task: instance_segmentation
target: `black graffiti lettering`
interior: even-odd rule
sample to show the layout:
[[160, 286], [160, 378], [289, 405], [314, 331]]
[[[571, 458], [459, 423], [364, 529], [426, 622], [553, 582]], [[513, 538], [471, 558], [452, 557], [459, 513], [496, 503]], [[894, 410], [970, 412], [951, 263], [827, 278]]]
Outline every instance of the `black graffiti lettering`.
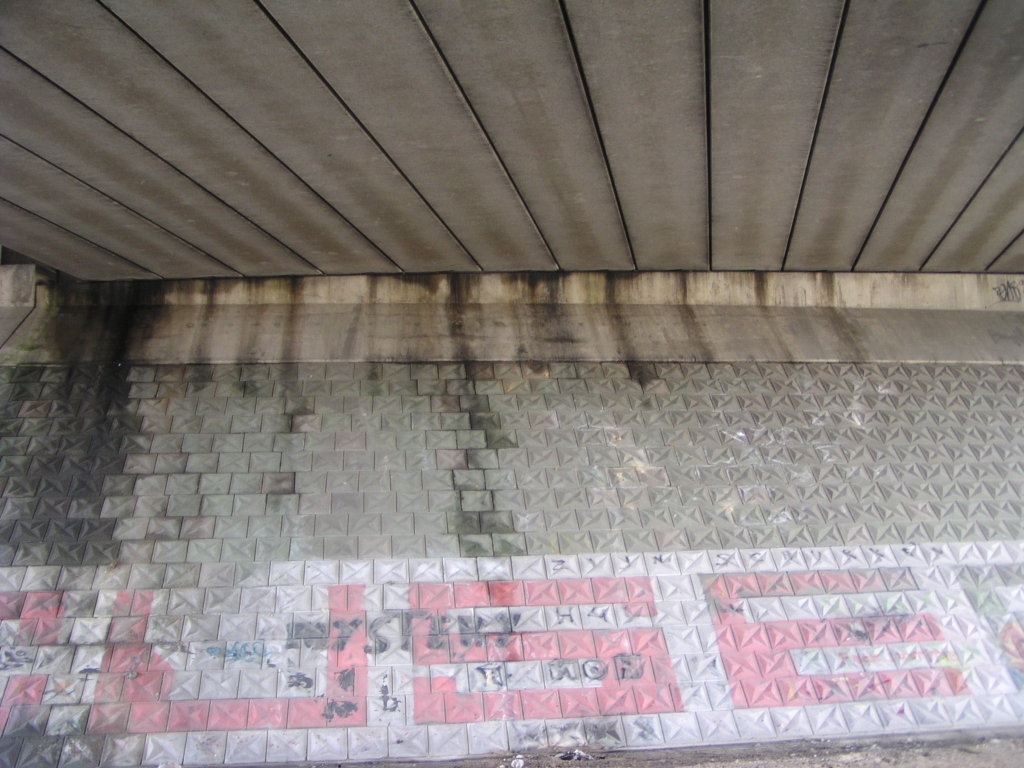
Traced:
[[643, 657], [636, 655], [618, 655], [614, 657], [616, 676], [619, 681], [630, 680], [638, 680], [642, 678], [644, 674], [644, 666]]
[[342, 619], [334, 621], [332, 625], [337, 632], [337, 637], [335, 641], [335, 646], [336, 650], [341, 651], [345, 650], [347, 643], [355, 633], [363, 624], [362, 620], [358, 618], [348, 620]]
[[588, 660], [581, 663], [581, 669], [583, 677], [591, 681], [600, 681], [606, 679], [608, 672], [608, 665], [600, 660]]
[[339, 688], [344, 691], [355, 694], [355, 669], [350, 667], [343, 669], [336, 673], [336, 680]]
[[324, 718], [329, 722], [333, 720], [335, 716], [343, 719], [347, 717], [358, 710], [358, 705], [352, 701], [334, 701], [332, 700], [327, 702], [324, 709]]
[[289, 675], [287, 684], [289, 688], [294, 688], [311, 689], [314, 682], [312, 678], [301, 672], [294, 672]]

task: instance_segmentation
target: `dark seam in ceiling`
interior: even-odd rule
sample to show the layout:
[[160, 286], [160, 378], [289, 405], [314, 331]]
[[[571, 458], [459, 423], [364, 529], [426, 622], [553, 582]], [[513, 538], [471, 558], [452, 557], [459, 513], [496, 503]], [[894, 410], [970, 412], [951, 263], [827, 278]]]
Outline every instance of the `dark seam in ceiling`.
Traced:
[[981, 0], [959, 44], [906, 153], [898, 169], [851, 266], [849, 271], [855, 271], [867, 245], [899, 181], [904, 170], [918, 143], [933, 112], [942, 96], [944, 89], [956, 67], [962, 54], [968, 43], [975, 27], [987, 5], [987, 0]]
[[918, 268], [918, 271], [923, 271], [926, 266], [950, 233], [981, 191], [1002, 162], [1012, 149], [1016, 143], [1024, 134], [1024, 126], [1015, 135], [987, 173], [961, 209], [957, 214]]
[[996, 264], [1017, 241], [1024, 237], [1024, 229], [1022, 229], [999, 253], [984, 269], [986, 272], [992, 269]]
[[785, 271], [789, 253], [804, 194], [815, 149], [840, 49], [843, 34], [850, 4], [850, 0], [845, 0], [838, 25], [832, 53], [823, 89], [815, 124], [804, 167], [800, 186], [794, 209], [780, 270]]
[[217, 195], [123, 129], [58, 84], [48, 78], [41, 72], [0, 45], [1, 50], [51, 85], [77, 104], [88, 111], [172, 170], [187, 180], [219, 203], [246, 223], [250, 225], [300, 260], [305, 261], [296, 251], [258, 224], [247, 217]]
[[[0, 137], [62, 173], [72, 178], [120, 207], [150, 224], [178, 241], [202, 254], [239, 277], [244, 276], [240, 272], [211, 254], [127, 205], [97, 188], [11, 138], [0, 132]], [[110, 251], [119, 254], [115, 251]]]
[[[0, 196], [1, 201], [68, 234], [101, 250], [159, 279], [167, 279], [161, 275], [137, 263], [129, 258], [123, 256], [50, 220], [11, 201]], [[58, 266], [52, 268], [74, 275], [74, 272]]]
[[705, 115], [705, 141], [707, 216], [706, 226], [707, 232], [707, 267], [710, 272], [713, 268], [712, 231], [712, 146], [711, 77], [710, 24], [711, 19], [710, 0], [703, 0], [702, 10], [704, 103]]
[[260, 0], [253, 0], [254, 3], [283, 38], [292, 48], [310, 70], [386, 159], [400, 176], [411, 188], [432, 214], [479, 269], [483, 271], [482, 267], [468, 249], [390, 154], [349, 106], [333, 86], [280, 23], [264, 5]]
[[590, 90], [566, 5], [564, 0], [558, 0], [564, 27], [571, 49], [578, 77], [583, 89], [586, 102], [598, 142], [606, 172], [608, 177], [626, 244], [634, 271], [638, 271], [638, 267], [632, 243], [614, 176], [611, 166]]
[[[272, 158], [365, 240], [385, 259], [401, 272], [405, 271], [372, 240], [368, 237], [301, 177], [241, 124], [194, 82], [182, 72], [154, 46], [109, 8], [100, 0], [93, 0], [113, 18], [164, 62], [167, 66], [224, 115]], [[296, 254], [320, 275], [327, 274], [301, 254]]]
[[421, 26], [443, 64], [450, 79], [455, 86], [491, 150], [516, 194], [544, 245], [557, 269], [563, 270], [533, 213], [522, 194], [516, 182], [483, 123], [439, 44], [414, 0], [409, 0], [409, 4]]

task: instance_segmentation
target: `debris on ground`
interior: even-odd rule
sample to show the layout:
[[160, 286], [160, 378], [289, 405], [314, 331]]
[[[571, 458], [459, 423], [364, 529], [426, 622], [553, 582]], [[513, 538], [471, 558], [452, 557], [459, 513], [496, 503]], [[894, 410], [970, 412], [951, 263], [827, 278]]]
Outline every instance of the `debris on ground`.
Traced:
[[589, 760], [593, 759], [593, 757], [579, 749], [575, 749], [573, 750], [567, 751], [559, 755], [559, 759], [568, 761]]

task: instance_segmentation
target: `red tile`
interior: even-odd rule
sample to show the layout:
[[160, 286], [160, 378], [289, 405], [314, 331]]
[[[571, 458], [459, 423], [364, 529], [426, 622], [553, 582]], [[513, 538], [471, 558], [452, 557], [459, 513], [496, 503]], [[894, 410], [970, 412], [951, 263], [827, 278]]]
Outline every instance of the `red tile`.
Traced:
[[886, 693], [888, 698], [915, 698], [920, 696], [914, 677], [906, 670], [900, 671], [886, 671], [878, 673], [878, 676]]
[[970, 691], [962, 671], [958, 669], [947, 667], [944, 672], [948, 680], [953, 695], [965, 695], [970, 693]]
[[486, 582], [460, 582], [454, 584], [455, 607], [464, 608], [488, 607], [489, 603], [489, 594]]
[[817, 698], [809, 679], [804, 677], [796, 677], [792, 678], [781, 678], [776, 680], [781, 698], [785, 706], [799, 706], [817, 703]]
[[444, 700], [446, 719], [446, 723], [466, 723], [483, 721], [483, 706], [481, 694], [477, 693], [444, 693]]
[[430, 691], [433, 693], [452, 693], [457, 692], [458, 684], [456, 675], [449, 676], [440, 674], [434, 669], [433, 673], [429, 680], [430, 684]]
[[942, 669], [930, 668], [911, 669], [916, 686], [923, 696], [954, 696], [950, 680]]
[[794, 621], [767, 622], [765, 626], [770, 646], [773, 650], [784, 651], [807, 647], [801, 635], [799, 624]]
[[[328, 609], [332, 612], [344, 612], [348, 610], [348, 587], [344, 585], [328, 587]], [[412, 609], [420, 607], [416, 602], [415, 598], [416, 592], [415, 586], [410, 586], [409, 595]]]
[[484, 719], [488, 721], [497, 720], [518, 720], [523, 718], [522, 704], [518, 692], [510, 691], [483, 693]]
[[8, 707], [22, 705], [39, 705], [44, 691], [47, 680], [47, 675], [19, 675], [10, 678], [3, 696], [3, 704]]
[[856, 701], [874, 700], [887, 698], [885, 689], [877, 675], [868, 673], [852, 673], [845, 676], [846, 681], [849, 685], [852, 699]]
[[795, 595], [812, 595], [821, 594], [825, 591], [817, 572], [796, 572], [788, 574]]
[[168, 732], [200, 731], [206, 730], [208, 721], [209, 701], [175, 701], [170, 703], [167, 725]]
[[706, 596], [710, 599], [724, 599], [736, 597], [731, 590], [731, 582], [724, 576], [718, 576], [704, 579], [704, 588]]
[[557, 583], [561, 605], [574, 605], [591, 604], [595, 602], [593, 587], [590, 579], [567, 579], [561, 580]]
[[900, 643], [902, 639], [897, 622], [893, 617], [882, 616], [880, 617], [869, 617], [862, 620], [864, 628], [868, 635], [870, 643], [874, 645], [882, 645], [892, 643]]
[[163, 680], [163, 672], [140, 672], [133, 678], [125, 674], [121, 695], [121, 702], [144, 702], [157, 701], [160, 697]]
[[870, 644], [870, 638], [861, 619], [844, 618], [829, 620], [838, 645], [841, 646], [857, 646]]
[[899, 628], [903, 639], [907, 642], [927, 642], [942, 639], [941, 629], [927, 616], [913, 615], [903, 617]]
[[90, 710], [88, 729], [89, 733], [124, 733], [127, 728], [130, 711], [130, 704], [94, 704]]
[[600, 715], [596, 690], [588, 688], [566, 689], [559, 691], [559, 696], [562, 716], [567, 718], [590, 717]]
[[766, 596], [787, 596], [793, 594], [793, 588], [787, 575], [783, 573], [772, 573], [768, 574], [758, 574], [758, 581], [762, 594]]
[[730, 592], [732, 597], [741, 598], [760, 597], [761, 593], [760, 586], [756, 574], [736, 574], [729, 577], [731, 587]]
[[602, 688], [596, 689], [599, 710], [603, 716], [636, 714], [637, 711], [632, 686], [617, 688]]
[[790, 655], [787, 651], [780, 651], [778, 652], [764, 652], [756, 654], [763, 677], [767, 679], [774, 679], [784, 677], [795, 677], [797, 674]]
[[559, 658], [574, 660], [593, 658], [596, 654], [594, 639], [591, 631], [579, 630], [568, 630], [557, 633], [560, 651]]
[[524, 719], [557, 719], [561, 717], [561, 713], [557, 690], [551, 689], [533, 689], [520, 691]]
[[858, 591], [852, 577], [849, 572], [819, 572], [822, 585], [826, 593], [833, 594], [841, 594], [854, 593]]
[[522, 634], [523, 650], [524, 659], [529, 661], [542, 660], [551, 660], [559, 658], [559, 652], [555, 632], [531, 632]]
[[488, 583], [488, 588], [490, 603], [493, 606], [520, 606], [525, 605], [525, 593], [523, 582], [519, 581], [496, 581]]
[[753, 680], [761, 680], [761, 673], [753, 654], [735, 653], [721, 653], [723, 664], [727, 677], [730, 681]]
[[144, 640], [148, 621], [147, 617], [128, 616], [113, 618], [108, 631], [108, 643], [121, 643], [138, 644]]
[[120, 701], [121, 692], [125, 679], [123, 675], [102, 673], [96, 676], [96, 683], [93, 694], [93, 700], [97, 703], [110, 703]]
[[486, 636], [487, 657], [488, 661], [518, 661], [524, 659], [522, 636], [517, 634], [509, 635], [490, 635]]
[[641, 602], [652, 603], [656, 598], [652, 583], [650, 579], [646, 577], [627, 577], [625, 581], [629, 598], [629, 602]]
[[[215, 700], [210, 702], [208, 722], [208, 730], [237, 730], [246, 728], [248, 709], [248, 700]], [[323, 700], [318, 701], [321, 718], [320, 723], [323, 724]]]
[[124, 673], [147, 669], [149, 665], [150, 645], [115, 645], [111, 650], [109, 666], [109, 671], [113, 673]]
[[628, 655], [634, 653], [629, 638], [629, 632], [625, 630], [598, 630], [593, 633], [596, 657], [602, 659], [609, 659], [619, 655]]
[[530, 606], [554, 606], [559, 604], [559, 599], [555, 582], [548, 580], [528, 580], [524, 582], [524, 589], [526, 604]]
[[755, 652], [767, 651], [771, 646], [766, 627], [764, 623], [732, 624], [733, 634], [737, 651], [750, 653]]
[[288, 701], [284, 699], [254, 699], [249, 701], [247, 721], [247, 727], [251, 729], [284, 729], [287, 724], [287, 717]]
[[601, 604], [611, 604], [628, 602], [629, 598], [629, 594], [624, 580], [620, 578], [596, 578], [591, 580], [595, 598], [594, 602]]
[[719, 650], [736, 651], [736, 641], [733, 632], [733, 627], [744, 625], [721, 624], [723, 625], [714, 625], [713, 630], [717, 646]]
[[68, 643], [73, 625], [73, 619], [55, 618], [41, 618], [37, 620], [32, 642], [36, 645], [63, 645]]
[[444, 664], [450, 663], [451, 659], [450, 655], [449, 640], [448, 636], [434, 635], [412, 636], [412, 643], [413, 663], [419, 665]]
[[811, 678], [811, 683], [817, 699], [823, 704], [828, 704], [844, 702], [852, 699], [848, 684], [843, 676], [821, 676]]
[[748, 707], [753, 708], [779, 707], [783, 705], [782, 697], [774, 680], [744, 682], [741, 684], [746, 702]]
[[412, 696], [414, 722], [418, 724], [441, 724], [445, 722], [444, 698], [442, 694], [428, 692], [431, 684], [427, 678], [420, 677], [413, 680], [413, 698]]
[[673, 685], [666, 684], [664, 685], [638, 685], [632, 687], [638, 714], [654, 714], [680, 711], [682, 709], [677, 687]]
[[116, 617], [122, 617], [131, 615], [131, 610], [134, 600], [134, 591], [130, 590], [118, 590], [115, 595], [111, 608], [110, 615]]
[[887, 591], [888, 588], [878, 570], [855, 570], [849, 572], [851, 578], [857, 593], [863, 593], [883, 591]]
[[644, 656], [668, 656], [668, 651], [663, 632], [660, 628], [639, 628], [628, 630], [632, 647], [634, 653]]
[[132, 598], [131, 615], [140, 616], [149, 616], [152, 612], [153, 594], [153, 590], [136, 590]]
[[838, 645], [836, 638], [828, 621], [824, 620], [807, 620], [797, 622], [803, 642], [803, 647], [810, 648], [815, 648], [834, 647]]
[[324, 704], [323, 699], [291, 699], [288, 704], [288, 728], [301, 728], [324, 727], [326, 723], [323, 712]]
[[22, 612], [25, 600], [25, 594], [18, 592], [5, 592], [0, 594], [0, 620], [9, 620], [19, 618]]
[[59, 611], [63, 592], [47, 591], [25, 592], [25, 599], [22, 607], [21, 618], [57, 618]]
[[127, 729], [129, 733], [160, 733], [165, 732], [168, 718], [168, 702], [146, 702], [132, 704]]

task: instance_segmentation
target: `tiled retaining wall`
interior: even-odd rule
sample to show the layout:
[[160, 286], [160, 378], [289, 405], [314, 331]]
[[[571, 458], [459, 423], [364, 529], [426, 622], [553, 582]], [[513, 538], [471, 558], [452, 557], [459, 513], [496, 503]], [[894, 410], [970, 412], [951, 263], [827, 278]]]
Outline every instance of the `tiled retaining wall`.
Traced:
[[0, 369], [0, 727], [0, 764], [80, 766], [278, 762], [465, 755], [548, 746], [650, 746], [1017, 725], [1024, 719], [1024, 493], [1024, 367], [974, 365], [508, 364], [25, 367]]

